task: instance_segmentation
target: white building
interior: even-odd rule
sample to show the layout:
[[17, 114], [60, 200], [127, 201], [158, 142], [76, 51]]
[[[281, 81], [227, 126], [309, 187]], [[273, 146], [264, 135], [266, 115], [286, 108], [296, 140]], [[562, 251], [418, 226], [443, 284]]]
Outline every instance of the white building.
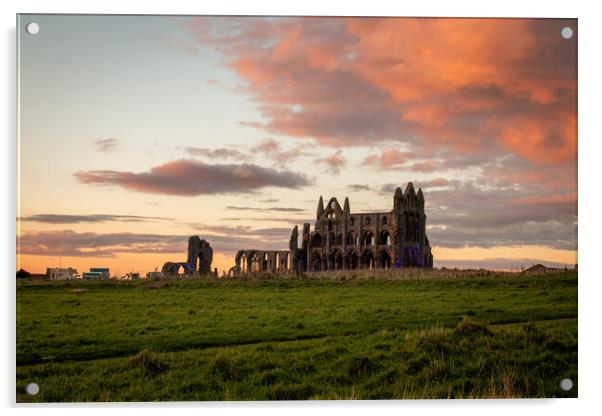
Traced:
[[77, 279], [77, 270], [73, 268], [47, 268], [46, 277], [50, 280], [72, 280]]

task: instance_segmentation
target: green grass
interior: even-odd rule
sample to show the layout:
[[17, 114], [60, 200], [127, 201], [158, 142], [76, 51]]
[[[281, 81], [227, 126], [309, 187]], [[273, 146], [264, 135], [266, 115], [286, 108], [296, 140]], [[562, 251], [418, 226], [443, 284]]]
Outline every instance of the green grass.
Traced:
[[[17, 285], [17, 401], [250, 400], [487, 397], [577, 397], [577, 277], [575, 271], [541, 276], [477, 276], [446, 278], [372, 279], [201, 280], [170, 280], [161, 288], [148, 288], [149, 282], [40, 283], [24, 282]], [[576, 384], [571, 392], [560, 391], [557, 383], [567, 376]], [[24, 393], [25, 384], [36, 381], [40, 386], [40, 393], [32, 397]]]

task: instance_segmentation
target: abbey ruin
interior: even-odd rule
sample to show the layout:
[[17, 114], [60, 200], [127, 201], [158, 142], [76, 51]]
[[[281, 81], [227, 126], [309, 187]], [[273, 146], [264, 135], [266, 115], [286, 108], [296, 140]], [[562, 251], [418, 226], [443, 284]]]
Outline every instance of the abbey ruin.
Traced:
[[313, 232], [308, 222], [303, 225], [300, 248], [298, 226], [293, 227], [288, 251], [242, 250], [236, 254], [235, 265], [228, 274], [234, 275], [263, 272], [278, 273], [290, 272], [297, 273], [333, 270], [378, 269], [417, 267], [433, 268], [433, 258], [426, 230], [425, 198], [421, 189], [416, 192], [411, 181], [403, 192], [399, 186], [393, 195], [393, 207], [391, 211], [363, 213], [352, 213], [347, 197], [342, 208], [336, 198], [331, 198], [325, 207], [322, 197], [319, 199]]
[[[251, 249], [239, 250], [235, 257], [235, 264], [228, 272], [229, 277], [257, 273], [270, 273], [274, 274], [311, 272], [335, 270], [408, 268], [420, 267], [433, 268], [433, 258], [426, 230], [425, 198], [421, 189], [416, 192], [411, 181], [403, 192], [400, 187], [396, 188], [393, 198], [393, 207], [391, 211], [360, 213], [351, 212], [349, 201], [346, 197], [342, 208], [336, 198], [331, 198], [325, 206], [322, 197], [319, 198], [314, 228], [312, 231], [309, 223], [304, 222], [301, 237], [297, 225], [293, 228], [289, 242], [289, 250], [271, 250]], [[191, 236], [188, 242], [188, 257], [186, 262], [166, 262], [162, 269], [162, 275], [178, 275], [182, 268], [185, 275], [207, 275], [211, 273], [213, 250], [208, 242], [197, 236]], [[217, 274], [217, 269], [212, 273]]]

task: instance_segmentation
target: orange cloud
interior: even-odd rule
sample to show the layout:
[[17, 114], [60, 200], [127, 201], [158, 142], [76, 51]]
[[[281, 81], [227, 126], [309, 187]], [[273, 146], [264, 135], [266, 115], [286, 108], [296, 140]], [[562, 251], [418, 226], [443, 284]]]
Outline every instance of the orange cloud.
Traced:
[[418, 152], [436, 152], [446, 148], [460, 154], [495, 155], [508, 152], [534, 162], [556, 163], [573, 157], [576, 146], [574, 123], [576, 96], [576, 39], [566, 40], [560, 36], [561, 28], [568, 25], [576, 29], [576, 21], [569, 19], [451, 19], [397, 18], [288, 18], [276, 19], [254, 18], [198, 18], [186, 27], [203, 43], [212, 42], [223, 53], [227, 63], [247, 83], [243, 91], [255, 100], [265, 121], [248, 124], [274, 133], [313, 139], [326, 146], [344, 146], [396, 141], [410, 145]]
[[577, 142], [576, 115], [566, 114], [559, 120], [545, 120], [529, 119], [523, 116], [516, 117], [511, 125], [502, 128], [500, 136], [502, 144], [517, 154], [535, 162], [561, 162], [575, 159], [577, 155]]

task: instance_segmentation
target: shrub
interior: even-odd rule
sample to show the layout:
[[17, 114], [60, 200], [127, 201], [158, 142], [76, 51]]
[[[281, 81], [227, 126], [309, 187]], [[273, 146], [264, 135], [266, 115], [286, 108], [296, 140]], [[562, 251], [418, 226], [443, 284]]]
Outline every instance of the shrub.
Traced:
[[464, 335], [477, 334], [489, 335], [492, 333], [487, 326], [473, 321], [468, 318], [469, 317], [464, 317], [460, 322], [456, 328], [455, 333]]
[[348, 375], [354, 377], [359, 376], [368, 375], [374, 371], [379, 369], [382, 367], [369, 358], [364, 356], [360, 357], [356, 357], [352, 358], [348, 366]]
[[220, 379], [230, 381], [236, 381], [241, 379], [241, 373], [240, 369], [236, 367], [228, 357], [224, 354], [219, 354], [213, 358], [209, 364], [209, 373], [213, 376]]
[[169, 366], [161, 362], [151, 350], [143, 350], [136, 356], [129, 360], [129, 367], [141, 369], [144, 375], [147, 376], [153, 377], [168, 370]]

